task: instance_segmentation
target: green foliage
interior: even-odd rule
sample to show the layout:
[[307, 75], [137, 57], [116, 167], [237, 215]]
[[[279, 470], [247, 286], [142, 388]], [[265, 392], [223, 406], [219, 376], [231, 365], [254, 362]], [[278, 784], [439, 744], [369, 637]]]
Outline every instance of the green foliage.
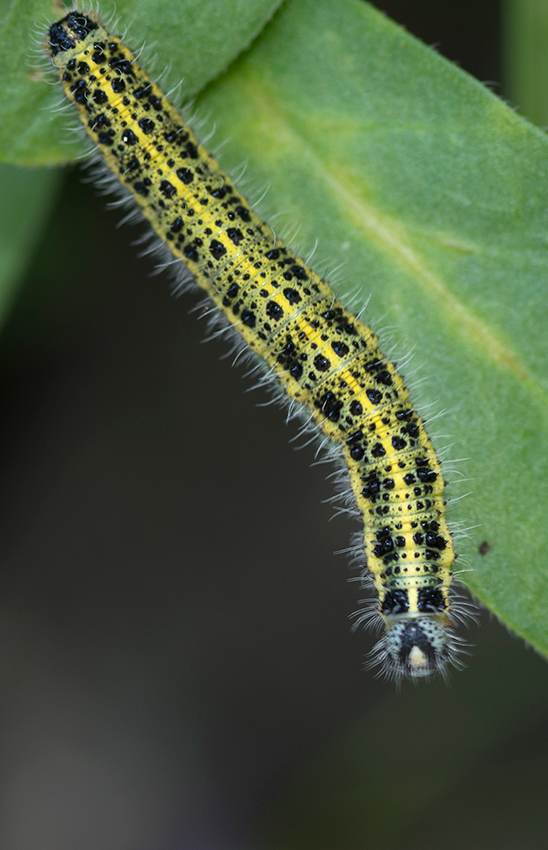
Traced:
[[[493, 612], [542, 652], [548, 652], [548, 522], [548, 378], [545, 334], [548, 312], [545, 283], [548, 271], [548, 140], [468, 75], [427, 48], [367, 4], [353, 0], [292, 0], [280, 8], [248, 51], [231, 63], [227, 73], [207, 86], [198, 99], [199, 113], [213, 115], [218, 129], [215, 141], [230, 139], [221, 162], [230, 169], [247, 159], [253, 187], [270, 183], [267, 213], [284, 211], [287, 222], [302, 224], [299, 239], [306, 250], [319, 238], [318, 259], [344, 265], [342, 282], [333, 284], [340, 293], [351, 292], [360, 306], [372, 297], [364, 320], [391, 327], [380, 339], [401, 353], [414, 350], [417, 376], [426, 379], [419, 395], [421, 410], [447, 413], [429, 428], [438, 448], [450, 443], [446, 458], [468, 458], [447, 471], [453, 497], [473, 491], [450, 508], [450, 518], [472, 529], [460, 545], [468, 585]], [[196, 92], [238, 55], [267, 20], [276, 3], [231, 0], [231, 14], [226, 3], [119, 3], [120, 28], [127, 24], [134, 47], [145, 38], [159, 58], [157, 69], [170, 62], [169, 82], [184, 78], [186, 91]], [[75, 142], [67, 145], [61, 117], [51, 120], [50, 109], [56, 97], [36, 73], [21, 70], [28, 51], [28, 27], [48, 5], [26, 1], [14, 4], [1, 36], [0, 73], [9, 83], [0, 100], [1, 156], [15, 163], [49, 164], [69, 159], [82, 148]], [[459, 484], [459, 472], [472, 481]]]
[[0, 164], [0, 185], [2, 189], [0, 196], [0, 326], [3, 324], [19, 283], [51, 209], [60, 180], [61, 174], [52, 170], [29, 170]]
[[548, 5], [545, 0], [502, 0], [504, 50], [506, 69], [506, 83], [512, 101], [519, 105], [520, 112], [540, 126], [545, 127], [548, 123], [548, 93], [546, 83], [548, 76], [548, 52], [546, 48], [548, 41]]

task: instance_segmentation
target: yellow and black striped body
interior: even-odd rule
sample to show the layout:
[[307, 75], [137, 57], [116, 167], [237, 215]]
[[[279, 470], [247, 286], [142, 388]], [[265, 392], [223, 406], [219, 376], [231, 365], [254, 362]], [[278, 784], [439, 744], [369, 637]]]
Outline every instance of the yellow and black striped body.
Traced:
[[387, 629], [380, 651], [393, 675], [426, 676], [449, 659], [452, 651], [446, 635], [449, 606], [448, 595], [454, 551], [446, 520], [440, 464], [422, 422], [409, 401], [408, 392], [394, 366], [380, 353], [376, 335], [343, 307], [326, 282], [276, 239], [270, 227], [259, 219], [211, 155], [202, 148], [174, 108], [136, 62], [128, 48], [91, 18], [74, 11], [50, 28], [49, 48], [68, 98], [75, 103], [84, 126], [104, 157], [106, 164], [133, 197], [163, 243], [187, 266], [196, 280], [258, 356], [270, 366], [289, 397], [307, 407], [318, 429], [339, 445], [348, 468], [352, 490], [363, 522], [365, 560], [379, 595], [379, 610]]

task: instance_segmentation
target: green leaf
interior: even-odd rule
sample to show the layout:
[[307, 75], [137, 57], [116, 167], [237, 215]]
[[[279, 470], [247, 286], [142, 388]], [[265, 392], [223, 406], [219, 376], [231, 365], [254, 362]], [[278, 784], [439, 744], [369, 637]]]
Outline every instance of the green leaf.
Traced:
[[548, 122], [548, 52], [546, 48], [548, 41], [548, 5], [545, 0], [503, 0], [502, 6], [503, 18], [503, 39], [507, 82], [506, 86], [512, 100], [523, 114], [540, 126], [546, 126]]
[[[334, 282], [338, 293], [352, 292], [361, 306], [371, 299], [364, 320], [391, 329], [381, 335], [385, 350], [394, 344], [401, 355], [413, 350], [415, 370], [405, 367], [404, 375], [426, 380], [414, 395], [420, 411], [446, 414], [429, 427], [438, 449], [448, 445], [446, 474], [452, 497], [472, 493], [449, 507], [449, 517], [471, 531], [458, 545], [467, 585], [496, 615], [545, 654], [548, 650], [548, 364], [546, 337], [548, 322], [548, 142], [544, 134], [526, 122], [474, 79], [436, 54], [368, 5], [356, 1], [302, 0], [285, 5], [250, 51], [198, 101], [217, 121], [220, 137], [232, 138], [224, 161], [232, 166], [245, 157], [256, 185], [269, 183], [269, 211], [286, 211], [286, 220], [300, 225], [299, 242], [310, 249], [319, 238], [318, 256], [336, 266], [343, 262], [344, 282]], [[452, 459], [464, 458], [453, 471]]]
[[[413, 350], [415, 366], [401, 369], [408, 380], [426, 379], [413, 395], [421, 412], [446, 414], [429, 427], [438, 449], [448, 445], [446, 474], [453, 498], [472, 492], [449, 506], [449, 517], [471, 531], [458, 545], [466, 581], [479, 598], [506, 623], [544, 653], [548, 652], [548, 522], [548, 377], [545, 337], [548, 315], [546, 284], [548, 269], [548, 141], [541, 132], [527, 123], [476, 81], [407, 34], [367, 4], [353, 0], [292, 0], [284, 4], [249, 50], [198, 98], [201, 113], [211, 113], [218, 127], [216, 141], [230, 139], [221, 162], [231, 169], [246, 159], [253, 187], [269, 184], [267, 213], [284, 213], [286, 223], [301, 225], [299, 240], [304, 252], [320, 240], [313, 264], [345, 265], [333, 282], [338, 294], [351, 293], [360, 307], [371, 299], [363, 318], [375, 328], [390, 326], [380, 337], [385, 350], [394, 344], [401, 355]], [[21, 136], [11, 153], [27, 161], [60, 161], [59, 122], [49, 123], [33, 109], [46, 101], [41, 83], [40, 96], [12, 116]], [[162, 16], [154, 33], [162, 63], [174, 58], [172, 46], [179, 43], [180, 62], [189, 46], [182, 29], [173, 35], [176, 13], [166, 25]], [[133, 44], [151, 32], [149, 5], [119, 4], [120, 25], [129, 25]], [[249, 39], [247, 35], [216, 64], [212, 78]], [[16, 30], [13, 11], [2, 38]], [[164, 15], [168, 4], [158, 4], [152, 17]], [[19, 21], [27, 5], [17, 3]], [[193, 90], [208, 77], [203, 72]]]
[[[145, 45], [144, 57], [149, 68], [155, 58], [158, 73], [169, 67], [164, 83], [168, 89], [181, 83], [181, 94], [193, 96], [208, 82], [218, 76], [237, 55], [247, 47], [282, 0], [211, 0], [184, 0], [168, 3], [163, 0], [120, 0], [115, 5], [117, 28], [130, 27], [129, 43], [135, 48]], [[26, 165], [56, 164], [72, 160], [84, 150], [81, 140], [66, 133], [67, 120], [54, 112], [60, 100], [60, 91], [47, 83], [56, 79], [42, 46], [50, 23], [61, 15], [53, 13], [50, 0], [13, 0], [0, 35], [0, 161]], [[102, 18], [108, 22], [113, 15], [114, 3], [101, 4]]]
[[0, 195], [0, 326], [4, 323], [9, 308], [14, 298], [16, 291], [51, 208], [62, 176], [61, 172], [50, 170], [32, 170], [13, 167], [0, 164], [0, 184], [2, 188]]

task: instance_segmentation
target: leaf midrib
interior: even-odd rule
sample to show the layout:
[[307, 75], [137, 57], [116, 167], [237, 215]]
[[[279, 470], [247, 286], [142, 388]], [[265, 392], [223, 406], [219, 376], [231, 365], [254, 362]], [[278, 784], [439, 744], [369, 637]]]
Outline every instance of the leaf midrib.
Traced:
[[355, 181], [345, 177], [339, 162], [333, 170], [323, 157], [319, 155], [311, 140], [301, 132], [291, 118], [292, 114], [266, 86], [246, 75], [245, 80], [246, 95], [262, 114], [269, 116], [269, 123], [279, 140], [279, 147], [291, 146], [300, 148], [323, 180], [346, 216], [350, 211], [356, 224], [361, 228], [368, 240], [373, 243], [394, 263], [398, 265], [417, 282], [419, 286], [442, 306], [444, 313], [451, 316], [451, 322], [462, 326], [459, 334], [473, 340], [484, 356], [508, 371], [548, 408], [548, 392], [541, 387], [517, 353], [501, 340], [494, 329], [471, 311], [466, 304], [455, 295], [442, 275], [431, 269], [425, 258], [411, 243], [406, 226], [364, 200], [355, 190]]

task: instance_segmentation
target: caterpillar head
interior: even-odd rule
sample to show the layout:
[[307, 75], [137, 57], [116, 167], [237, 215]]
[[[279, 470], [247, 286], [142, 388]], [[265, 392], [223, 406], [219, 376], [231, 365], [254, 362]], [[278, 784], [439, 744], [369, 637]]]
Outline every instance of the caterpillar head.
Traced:
[[50, 26], [49, 33], [49, 51], [52, 57], [56, 57], [58, 53], [69, 51], [75, 48], [78, 43], [83, 41], [92, 32], [99, 27], [91, 18], [76, 11], [72, 11], [66, 17]]
[[437, 672], [443, 674], [447, 663], [453, 661], [453, 637], [438, 615], [405, 619], [397, 618], [393, 624], [387, 623], [387, 632], [374, 648], [372, 663], [382, 663], [384, 671], [389, 678], [398, 681], [405, 677], [412, 680], [425, 679]]

